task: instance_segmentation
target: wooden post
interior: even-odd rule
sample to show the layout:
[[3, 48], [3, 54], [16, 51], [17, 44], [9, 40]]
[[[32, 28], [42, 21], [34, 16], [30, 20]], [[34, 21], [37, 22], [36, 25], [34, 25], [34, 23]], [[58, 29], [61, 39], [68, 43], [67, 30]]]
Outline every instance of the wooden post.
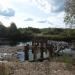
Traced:
[[42, 61], [44, 57], [43, 54], [44, 50], [43, 43], [42, 41], [40, 48], [41, 57], [40, 55], [40, 57]]
[[32, 46], [32, 47], [33, 59], [35, 62], [37, 59], [37, 45], [35, 41], [33, 45]]
[[25, 56], [25, 60], [29, 60], [29, 52], [28, 54], [29, 50], [29, 45], [28, 43], [25, 47], [24, 45], [24, 50]]
[[51, 44], [47, 44], [47, 48], [49, 53], [49, 61], [50, 59], [53, 55], [53, 45]]

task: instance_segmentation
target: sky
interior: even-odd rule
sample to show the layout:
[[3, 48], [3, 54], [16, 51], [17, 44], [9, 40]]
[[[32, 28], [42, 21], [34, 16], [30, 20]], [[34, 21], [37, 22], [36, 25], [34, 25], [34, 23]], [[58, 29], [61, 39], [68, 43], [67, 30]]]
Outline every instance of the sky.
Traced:
[[65, 28], [64, 17], [65, 12], [64, 11], [64, 0], [0, 0], [0, 20], [6, 27], [10, 26], [10, 25], [13, 21], [17, 26], [19, 28], [31, 27], [40, 28], [49, 28], [47, 27], [56, 28]]

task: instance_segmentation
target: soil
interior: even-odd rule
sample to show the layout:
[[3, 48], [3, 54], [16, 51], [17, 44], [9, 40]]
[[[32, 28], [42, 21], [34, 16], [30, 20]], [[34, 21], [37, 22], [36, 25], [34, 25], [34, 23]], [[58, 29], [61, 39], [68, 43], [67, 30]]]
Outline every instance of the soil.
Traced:
[[10, 74], [8, 75], [75, 75], [74, 69], [75, 70], [74, 66], [72, 67], [71, 65], [69, 70], [69, 67], [68, 69], [65, 63], [57, 62], [51, 62], [47, 60], [42, 61], [44, 62], [27, 62], [29, 61], [23, 62], [5, 62], [5, 63], [10, 69]]

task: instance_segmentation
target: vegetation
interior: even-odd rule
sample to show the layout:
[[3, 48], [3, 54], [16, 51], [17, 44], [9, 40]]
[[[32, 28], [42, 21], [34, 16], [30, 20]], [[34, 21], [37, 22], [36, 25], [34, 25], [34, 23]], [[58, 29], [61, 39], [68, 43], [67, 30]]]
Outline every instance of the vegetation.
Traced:
[[66, 11], [65, 20], [64, 18], [65, 23], [70, 25], [71, 29], [74, 24], [75, 26], [75, 0], [65, 0], [65, 13]]
[[27, 28], [17, 28], [16, 24], [14, 23], [10, 23], [12, 24], [8, 27], [5, 27], [0, 21], [0, 38], [6, 38], [11, 41], [20, 41], [31, 40], [35, 38], [41, 39], [39, 38], [44, 38], [52, 40], [66, 40], [64, 41], [69, 40], [75, 40], [75, 29], [69, 29], [55, 28], [41, 28], [43, 29], [29, 27]]
[[65, 63], [67, 69], [69, 70], [73, 70], [75, 67], [75, 60], [74, 56], [71, 56], [67, 54], [63, 54], [62, 56], [56, 57], [55, 57], [54, 61], [57, 62], [61, 62]]
[[0, 63], [0, 75], [10, 75], [10, 68], [6, 65], [4, 64], [6, 63]]

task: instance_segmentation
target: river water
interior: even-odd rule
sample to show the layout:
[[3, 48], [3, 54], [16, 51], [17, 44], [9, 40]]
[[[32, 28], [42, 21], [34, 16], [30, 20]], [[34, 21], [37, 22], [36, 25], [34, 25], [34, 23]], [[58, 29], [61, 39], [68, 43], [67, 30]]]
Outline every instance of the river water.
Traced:
[[[59, 53], [62, 55], [65, 53], [65, 54], [74, 55], [75, 55], [75, 50], [72, 50], [70, 45], [69, 48], [66, 48], [60, 51]], [[19, 51], [18, 53], [17, 51], [18, 57], [18, 59], [21, 61], [25, 61], [25, 59], [24, 55], [25, 55], [23, 51]], [[59, 44], [63, 43], [61, 44], [64, 45], [66, 44], [67, 45], [69, 44], [67, 42], [59, 41], [52, 41], [52, 43], [56, 43], [58, 47], [57, 46], [57, 50], [58, 52]], [[30, 61], [33, 60], [33, 54], [31, 48], [29, 51], [29, 59]], [[27, 44], [32, 45], [32, 42], [28, 42], [24, 43], [20, 42], [18, 46], [25, 46]], [[47, 52], [43, 52], [44, 58], [48, 58], [49, 57], [49, 53], [47, 49]], [[38, 50], [37, 55], [37, 59], [40, 59], [41, 54], [40, 53]]]
[[[17, 56], [20, 61], [25, 61], [25, 56], [24, 58], [25, 55], [23, 51], [19, 51], [18, 53], [17, 51]], [[32, 50], [29, 50], [29, 61], [35, 60], [33, 58], [33, 55]], [[50, 55], [49, 54], [48, 52], [46, 53], [45, 51], [43, 54], [45, 59], [46, 58]], [[36, 54], [38, 60], [39, 59], [40, 59], [41, 54], [39, 53], [41, 52], [37, 52], [37, 56]]]
[[[67, 53], [65, 54], [75, 55], [75, 50], [73, 50], [70, 48], [66, 48], [62, 50], [59, 52], [60, 54]], [[18, 51], [16, 56], [18, 60], [23, 61], [21, 62], [25, 61], [25, 55], [23, 51], [24, 50], [19, 50], [21, 51]], [[32, 44], [31, 40], [30, 42], [18, 42], [20, 43], [15, 46], [25, 46], [27, 44], [32, 45]], [[0, 58], [12, 56], [12, 54], [6, 53], [0, 53]], [[31, 48], [29, 51], [29, 61], [32, 61], [33, 59], [33, 54]], [[49, 55], [48, 49], [47, 52], [43, 52], [44, 58], [47, 58]], [[39, 51], [37, 53], [37, 59], [40, 59], [40, 55], [41, 55]], [[62, 42], [58, 42], [56, 43], [60, 43]], [[2, 45], [2, 47], [3, 47], [3, 46]]]

